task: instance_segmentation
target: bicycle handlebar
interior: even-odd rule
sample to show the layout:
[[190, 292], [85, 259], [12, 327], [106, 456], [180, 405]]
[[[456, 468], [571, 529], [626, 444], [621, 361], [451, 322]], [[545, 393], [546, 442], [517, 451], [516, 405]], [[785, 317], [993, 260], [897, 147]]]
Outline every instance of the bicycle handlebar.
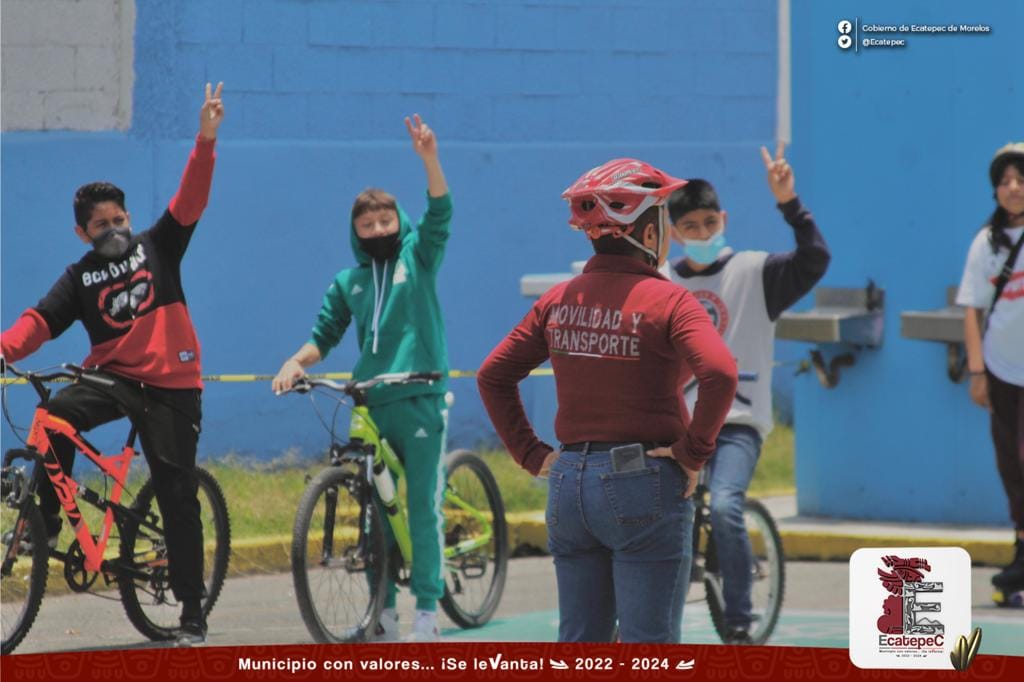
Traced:
[[367, 380], [339, 382], [327, 379], [310, 378], [305, 376], [298, 378], [291, 388], [281, 392], [283, 393], [291, 392], [306, 393], [316, 387], [323, 387], [349, 395], [360, 392], [364, 392], [380, 384], [397, 384], [430, 383], [440, 380], [443, 376], [441, 372], [405, 372], [399, 373], [382, 374]]
[[46, 399], [49, 390], [43, 384], [60, 379], [78, 380], [106, 388], [110, 388], [116, 385], [115, 381], [96, 373], [91, 373], [86, 369], [71, 363], [65, 363], [61, 365], [62, 370], [45, 374], [41, 373], [21, 370], [11, 363], [5, 363], [4, 369], [19, 377], [24, 379], [30, 383], [42, 399]]

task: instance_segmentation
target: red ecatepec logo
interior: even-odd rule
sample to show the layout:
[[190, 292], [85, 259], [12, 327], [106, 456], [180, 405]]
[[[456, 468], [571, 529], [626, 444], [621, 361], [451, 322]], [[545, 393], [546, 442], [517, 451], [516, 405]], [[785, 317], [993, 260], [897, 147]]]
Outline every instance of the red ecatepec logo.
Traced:
[[941, 604], [937, 602], [922, 601], [920, 597], [943, 592], [943, 584], [939, 582], [930, 582], [925, 580], [925, 574], [932, 570], [927, 560], [919, 557], [905, 558], [894, 555], [882, 556], [882, 562], [889, 570], [877, 569], [879, 578], [885, 588], [891, 595], [885, 598], [882, 605], [882, 614], [877, 621], [878, 631], [884, 634], [942, 634], [945, 626], [934, 617], [930, 618], [922, 614], [933, 614], [941, 611]]
[[850, 660], [861, 669], [951, 669], [968, 665], [971, 650], [976, 652], [978, 640], [957, 636], [971, 634], [971, 563], [969, 554], [960, 547], [898, 547], [858, 548], [850, 557], [849, 640]]

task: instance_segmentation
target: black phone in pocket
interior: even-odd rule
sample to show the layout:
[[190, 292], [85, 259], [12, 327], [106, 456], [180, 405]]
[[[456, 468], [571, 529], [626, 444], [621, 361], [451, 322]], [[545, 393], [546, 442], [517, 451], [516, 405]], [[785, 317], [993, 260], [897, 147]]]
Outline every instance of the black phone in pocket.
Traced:
[[644, 469], [646, 465], [644, 459], [645, 451], [643, 445], [638, 443], [617, 447], [610, 449], [612, 472], [625, 472]]

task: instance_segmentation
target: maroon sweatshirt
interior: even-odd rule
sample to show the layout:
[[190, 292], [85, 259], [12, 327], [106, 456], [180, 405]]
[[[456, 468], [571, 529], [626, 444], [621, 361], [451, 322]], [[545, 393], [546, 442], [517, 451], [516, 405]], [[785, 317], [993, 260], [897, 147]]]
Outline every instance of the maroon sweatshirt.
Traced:
[[130, 248], [122, 258], [107, 259], [90, 250], [77, 262], [69, 266], [39, 303], [26, 311], [0, 338], [0, 347], [6, 360], [16, 361], [33, 353], [46, 341], [56, 338], [80, 319], [87, 330], [92, 348], [83, 365], [96, 366], [161, 388], [201, 388], [199, 343], [187, 308], [180, 273], [180, 263], [208, 200], [215, 160], [215, 141], [197, 137], [177, 192], [166, 211], [151, 228], [133, 236]]
[[[558, 405], [554, 433], [563, 444], [589, 441], [670, 442], [675, 459], [693, 469], [699, 469], [714, 452], [716, 438], [733, 400], [738, 379], [735, 361], [701, 304], [685, 289], [664, 279], [654, 268], [627, 256], [596, 255], [588, 262], [582, 274], [547, 291], [514, 330], [491, 352], [478, 374], [478, 387], [498, 434], [516, 462], [535, 475], [552, 447], [540, 440], [527, 419], [517, 384], [539, 365], [550, 358], [555, 377]], [[681, 394], [684, 384], [694, 375], [699, 382], [699, 397], [691, 420]]]

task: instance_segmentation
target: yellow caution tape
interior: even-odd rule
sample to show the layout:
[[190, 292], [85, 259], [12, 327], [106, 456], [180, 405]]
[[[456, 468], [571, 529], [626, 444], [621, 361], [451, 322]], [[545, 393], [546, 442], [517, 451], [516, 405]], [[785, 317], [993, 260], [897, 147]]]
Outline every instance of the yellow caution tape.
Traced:
[[[214, 374], [201, 376], [202, 382], [238, 383], [251, 382], [272, 381], [276, 375], [266, 374]], [[305, 375], [315, 379], [347, 380], [352, 378], [352, 373], [348, 372], [310, 374]], [[474, 378], [477, 374], [477, 370], [451, 370], [448, 376], [453, 379]], [[549, 368], [542, 368], [530, 371], [530, 376], [553, 376], [553, 370]], [[5, 378], [1, 382], [6, 385], [27, 384], [26, 380], [22, 378]], [[68, 382], [71, 380], [64, 378], [58, 378], [53, 382]]]

